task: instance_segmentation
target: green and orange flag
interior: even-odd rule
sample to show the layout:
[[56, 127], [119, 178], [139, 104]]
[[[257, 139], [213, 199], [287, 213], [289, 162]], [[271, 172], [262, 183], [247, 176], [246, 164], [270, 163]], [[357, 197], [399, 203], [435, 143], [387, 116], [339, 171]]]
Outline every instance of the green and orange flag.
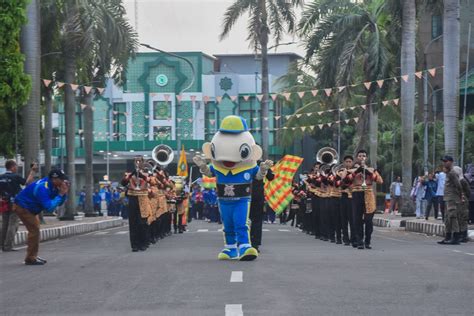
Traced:
[[265, 197], [272, 210], [277, 214], [279, 214], [284, 211], [293, 199], [292, 188], [292, 182], [295, 174], [304, 159], [298, 156], [286, 155], [275, 165], [271, 169], [275, 175], [275, 178], [271, 181], [265, 180], [265, 184], [264, 188], [265, 192]]

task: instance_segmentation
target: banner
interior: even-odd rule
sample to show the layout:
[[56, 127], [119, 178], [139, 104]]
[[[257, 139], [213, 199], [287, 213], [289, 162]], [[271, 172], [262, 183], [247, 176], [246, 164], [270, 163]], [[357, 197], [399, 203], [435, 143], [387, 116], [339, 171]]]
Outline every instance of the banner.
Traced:
[[292, 183], [294, 175], [304, 159], [299, 156], [285, 155], [278, 163], [271, 168], [272, 172], [275, 174], [275, 178], [271, 181], [264, 180], [265, 182], [264, 190], [265, 194], [265, 198], [272, 210], [277, 214], [279, 214], [284, 211], [291, 202], [293, 198], [292, 189]]

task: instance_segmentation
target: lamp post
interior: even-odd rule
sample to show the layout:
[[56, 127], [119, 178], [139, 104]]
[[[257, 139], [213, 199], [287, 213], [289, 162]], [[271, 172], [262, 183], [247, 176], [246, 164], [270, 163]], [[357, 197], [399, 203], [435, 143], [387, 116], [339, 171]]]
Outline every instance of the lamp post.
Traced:
[[463, 112], [462, 131], [461, 149], [460, 160], [460, 165], [462, 169], [464, 166], [464, 154], [465, 132], [466, 111], [467, 103], [467, 96], [468, 98], [467, 92], [468, 84], [469, 64], [469, 55], [470, 47], [471, 27], [471, 23], [469, 23], [468, 34], [467, 48], [466, 61], [465, 82], [464, 93]]

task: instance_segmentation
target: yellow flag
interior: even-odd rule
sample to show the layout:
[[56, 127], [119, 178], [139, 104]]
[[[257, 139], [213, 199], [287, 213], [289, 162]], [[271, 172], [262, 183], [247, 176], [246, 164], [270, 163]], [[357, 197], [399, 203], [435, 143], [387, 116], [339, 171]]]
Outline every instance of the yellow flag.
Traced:
[[187, 177], [188, 175], [188, 167], [186, 158], [186, 154], [184, 149], [184, 145], [183, 144], [177, 167], [177, 174], [178, 176]]

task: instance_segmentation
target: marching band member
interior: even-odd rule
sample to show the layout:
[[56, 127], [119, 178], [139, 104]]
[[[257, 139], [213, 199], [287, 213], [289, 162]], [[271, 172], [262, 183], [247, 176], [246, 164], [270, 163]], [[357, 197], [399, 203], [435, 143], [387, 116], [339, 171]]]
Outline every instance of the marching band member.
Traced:
[[[383, 182], [382, 178], [377, 170], [368, 167], [366, 163], [367, 157], [367, 152], [364, 150], [359, 150], [356, 157], [357, 162], [353, 169], [352, 168], [353, 180], [351, 189], [352, 191], [352, 199], [353, 221], [356, 243], [358, 249], [364, 249], [364, 244], [366, 249], [371, 249], [371, 237], [373, 230], [373, 226], [372, 221], [376, 208], [375, 193], [372, 188], [373, 183], [382, 184]], [[364, 232], [364, 225], [365, 227], [365, 235]]]
[[340, 206], [341, 190], [337, 182], [337, 175], [333, 174], [331, 170], [331, 174], [328, 175], [329, 199], [329, 206], [328, 210], [329, 214], [329, 224], [330, 238], [331, 242], [335, 242], [338, 244], [342, 244], [341, 231]]
[[[340, 225], [335, 229], [339, 230], [335, 233], [340, 235], [342, 230], [342, 241], [347, 247], [352, 242], [354, 237], [352, 221], [352, 195], [351, 191], [352, 175], [347, 171], [353, 168], [353, 157], [349, 155], [346, 155], [343, 160], [343, 166], [340, 170], [336, 171], [337, 175], [338, 186], [340, 189], [341, 195], [340, 200], [339, 211]], [[351, 237], [349, 238], [348, 226], [350, 227]]]

